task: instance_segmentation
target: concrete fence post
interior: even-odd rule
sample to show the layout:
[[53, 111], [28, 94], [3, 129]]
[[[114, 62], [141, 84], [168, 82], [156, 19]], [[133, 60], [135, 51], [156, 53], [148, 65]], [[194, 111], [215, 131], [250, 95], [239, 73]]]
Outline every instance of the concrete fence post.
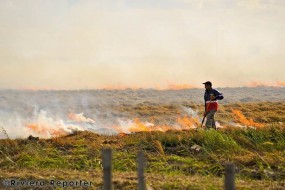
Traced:
[[142, 151], [139, 151], [137, 157], [138, 173], [138, 190], [145, 190], [146, 188], [146, 186], [144, 174], [144, 168], [145, 164], [143, 163], [145, 163], [144, 159], [144, 155]]
[[103, 173], [103, 190], [112, 190], [112, 150], [110, 149], [103, 149], [102, 152], [102, 157]]
[[235, 190], [235, 165], [232, 163], [227, 163], [225, 166], [225, 190]]

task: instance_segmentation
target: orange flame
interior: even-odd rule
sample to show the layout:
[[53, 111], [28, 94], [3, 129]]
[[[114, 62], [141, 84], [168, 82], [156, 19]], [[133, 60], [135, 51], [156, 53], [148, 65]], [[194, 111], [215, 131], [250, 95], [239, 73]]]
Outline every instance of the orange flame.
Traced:
[[35, 124], [28, 124], [26, 127], [36, 133], [40, 135], [45, 135], [45, 136], [49, 134], [50, 135], [53, 137], [57, 137], [67, 135], [67, 132], [65, 131], [61, 128], [56, 129], [52, 128], [51, 128], [48, 126], [41, 125]]
[[199, 126], [199, 123], [198, 118], [187, 117], [185, 116], [183, 117], [178, 117], [177, 119], [177, 123], [180, 124], [182, 129], [187, 129], [192, 128], [196, 126]]
[[281, 87], [285, 87], [285, 82], [280, 81], [279, 80], [276, 84]]
[[267, 87], [272, 86], [272, 84], [258, 81], [253, 81], [255, 82], [251, 82], [248, 86], [249, 87]]
[[135, 118], [134, 121], [135, 126], [134, 124], [129, 130], [131, 132], [138, 132], [147, 131], [151, 131], [151, 129], [140, 121], [138, 118]]
[[124, 133], [119, 133], [118, 136], [120, 137], [124, 137], [128, 134]]
[[241, 111], [234, 109], [232, 111], [235, 117], [235, 120], [238, 122], [247, 126], [260, 127], [264, 126], [263, 124], [254, 122], [252, 118], [248, 119], [243, 115]]
[[[155, 125], [151, 123], [145, 123], [141, 122], [139, 118], [135, 118], [132, 125], [127, 129], [127, 132], [133, 133], [140, 132], [145, 132], [160, 131], [165, 132], [171, 130], [189, 130], [195, 128], [199, 125], [199, 121], [198, 118], [187, 117], [185, 116], [183, 117], [179, 117], [177, 118], [177, 122], [179, 126], [160, 125]], [[120, 134], [124, 133], [124, 132], [120, 126], [113, 126], [113, 130], [114, 129]]]
[[251, 87], [285, 87], [285, 82], [279, 81], [278, 81], [275, 83], [263, 82], [259, 81], [255, 81], [250, 83], [246, 86]]
[[[133, 133], [140, 132], [145, 132], [160, 131], [165, 132], [171, 130], [189, 130], [195, 128], [199, 125], [199, 119], [200, 118], [196, 117], [187, 116], [177, 117], [176, 122], [173, 126], [169, 125], [156, 125], [152, 123], [148, 122], [142, 122], [138, 117], [133, 120], [127, 120], [127, 122], [124, 121], [118, 125], [112, 126], [110, 129], [117, 131], [119, 136], [123, 137], [123, 134]], [[38, 121], [32, 122], [25, 126], [35, 133], [45, 138], [63, 136], [71, 133], [75, 130], [85, 130], [79, 126], [70, 125], [66, 125], [62, 120], [55, 121], [51, 118], [46, 117], [46, 113], [42, 112], [39, 116]], [[71, 113], [67, 116], [72, 120], [80, 122], [96, 122], [89, 118], [84, 117], [83, 114], [77, 114]]]

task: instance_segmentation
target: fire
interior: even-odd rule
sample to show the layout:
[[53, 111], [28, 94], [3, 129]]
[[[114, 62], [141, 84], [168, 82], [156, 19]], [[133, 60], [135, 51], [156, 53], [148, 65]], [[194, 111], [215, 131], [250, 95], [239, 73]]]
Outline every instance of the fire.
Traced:
[[232, 111], [235, 117], [236, 121], [247, 126], [258, 127], [260, 127], [265, 126], [263, 124], [254, 122], [252, 118], [248, 119], [241, 113], [241, 111], [234, 109]]
[[264, 82], [256, 81], [252, 82], [247, 86], [250, 87], [267, 87], [272, 86], [272, 84]]
[[121, 126], [113, 126], [112, 128], [116, 130], [119, 134], [126, 133], [146, 132], [159, 131], [165, 132], [171, 130], [188, 130], [196, 128], [199, 124], [199, 120], [200, 119], [187, 116], [182, 116], [184, 117], [179, 117], [176, 119], [177, 123], [177, 124], [172, 126], [170, 125], [156, 125], [152, 123], [146, 122], [141, 122], [139, 118], [135, 118], [134, 120], [123, 123], [121, 123]]
[[138, 118], [135, 118], [134, 121], [134, 125], [129, 128], [129, 132], [138, 132], [147, 131], [151, 131], [150, 125], [151, 126], [152, 126], [151, 124], [147, 126], [147, 124], [143, 124]]
[[78, 130], [82, 131], [84, 128], [79, 126], [68, 124], [67, 124], [62, 120], [54, 120], [54, 119], [47, 116], [47, 112], [46, 112], [42, 110], [38, 113], [37, 112], [36, 118], [25, 125], [26, 128], [37, 135], [42, 138], [46, 138], [62, 136], [73, 133], [73, 132]]
[[69, 112], [68, 117], [69, 119], [77, 122], [84, 122], [91, 123], [95, 123], [95, 120], [94, 120], [90, 118], [85, 118], [87, 117], [83, 116], [83, 113], [78, 114], [70, 113]]
[[275, 83], [277, 84], [277, 85], [281, 87], [285, 87], [285, 82], [279, 81]]
[[285, 87], [285, 82], [279, 81], [278, 81], [275, 83], [263, 82], [259, 81], [255, 81], [250, 83], [246, 86], [251, 87]]
[[195, 127], [199, 126], [199, 122], [198, 118], [196, 118], [184, 116], [185, 117], [178, 117], [177, 119], [177, 123], [180, 124], [180, 125], [182, 129], [197, 128]]
[[[170, 125], [158, 125], [154, 124], [154, 121], [149, 122], [145, 121], [141, 121], [138, 117], [132, 120], [128, 120], [120, 118], [116, 119], [118, 123], [111, 125], [106, 124], [106, 126], [102, 127], [96, 124], [94, 120], [86, 117], [85, 118], [83, 113], [78, 114], [70, 113], [67, 115], [70, 120], [78, 122], [76, 125], [70, 123], [70, 121], [56, 120], [47, 116], [47, 112], [41, 110], [36, 116], [36, 118], [27, 124], [26, 123], [26, 128], [30, 131], [42, 138], [48, 138], [61, 136], [73, 133], [74, 131], [81, 130], [85, 130], [87, 127], [95, 129], [103, 129], [103, 135], [105, 131], [112, 131], [116, 133], [122, 137], [126, 134], [132, 133], [143, 132], [161, 131], [164, 132], [171, 130], [190, 130], [199, 126], [199, 118], [196, 112], [190, 113], [186, 116], [178, 116], [176, 120], [177, 121]], [[92, 123], [92, 125], [89, 124]]]
[[55, 129], [48, 126], [41, 125], [35, 124], [28, 124], [26, 127], [34, 132], [38, 135], [40, 135], [56, 137], [67, 135], [68, 133], [61, 128]]
[[115, 127], [116, 130], [120, 133], [130, 133], [143, 132], [160, 131], [165, 131], [170, 129], [170, 127], [162, 126], [156, 126], [152, 123], [139, 121], [141, 120], [138, 118], [136, 118], [132, 121], [127, 122], [127, 124], [122, 124], [122, 126], [120, 127]]
[[120, 137], [124, 137], [128, 134], [124, 133], [119, 133], [118, 136]]

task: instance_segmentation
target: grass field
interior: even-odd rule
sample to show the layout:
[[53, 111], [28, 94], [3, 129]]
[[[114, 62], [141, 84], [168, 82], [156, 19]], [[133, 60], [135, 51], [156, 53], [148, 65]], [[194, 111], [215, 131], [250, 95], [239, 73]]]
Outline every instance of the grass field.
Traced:
[[[92, 181], [92, 189], [100, 189], [102, 182], [102, 167], [100, 149], [105, 148], [113, 148], [113, 155], [114, 189], [135, 189], [137, 184], [136, 175], [136, 154], [141, 148], [146, 156], [146, 178], [148, 186], [154, 189], [223, 189], [223, 178], [224, 164], [229, 161], [235, 163], [237, 171], [236, 185], [238, 189], [284, 189], [285, 185], [285, 112], [285, 102], [257, 102], [255, 103], [240, 103], [221, 105], [217, 118], [223, 125], [230, 121], [235, 121], [235, 116], [231, 110], [236, 109], [241, 111], [246, 118], [252, 118], [255, 122], [262, 123], [264, 127], [243, 129], [239, 128], [226, 128], [218, 130], [200, 130], [156, 132], [143, 132], [112, 136], [99, 135], [87, 131], [79, 132], [62, 137], [33, 141], [26, 139], [0, 139], [0, 180], [11, 178], [21, 179], [46, 180], [54, 179], [61, 180], [83, 180]], [[181, 106], [169, 105], [154, 105], [139, 104], [132, 106], [118, 106], [113, 108], [137, 116], [142, 120], [151, 120], [163, 123], [176, 118], [180, 113]], [[199, 104], [184, 104], [183, 107], [190, 107], [195, 110], [203, 111], [203, 106]], [[50, 189], [47, 185], [44, 189]]]

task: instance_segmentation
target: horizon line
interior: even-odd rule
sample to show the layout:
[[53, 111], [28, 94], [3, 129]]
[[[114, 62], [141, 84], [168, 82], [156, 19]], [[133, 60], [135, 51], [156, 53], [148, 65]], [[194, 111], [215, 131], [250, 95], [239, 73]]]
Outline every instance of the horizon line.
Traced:
[[[128, 87], [124, 88], [88, 88], [72, 89], [54, 88], [47, 89], [45, 88], [37, 88], [33, 89], [25, 88], [0, 88], [0, 91], [86, 91], [90, 90], [90, 91], [94, 90], [111, 91], [120, 90], [118, 91], [131, 90], [147, 90], [166, 91], [173, 91], [192, 90], [204, 90], [204, 88], [202, 87], [185, 88], [175, 89], [167, 88], [161, 89], [150, 87], [149, 88], [141, 87], [137, 88]], [[228, 86], [222, 87], [214, 87], [214, 88], [218, 89], [233, 88], [231, 89], [238, 88], [262, 88], [260, 87], [267, 88], [285, 88], [285, 86], [265, 86], [259, 85], [261, 86], [238, 86], [232, 87]]]

